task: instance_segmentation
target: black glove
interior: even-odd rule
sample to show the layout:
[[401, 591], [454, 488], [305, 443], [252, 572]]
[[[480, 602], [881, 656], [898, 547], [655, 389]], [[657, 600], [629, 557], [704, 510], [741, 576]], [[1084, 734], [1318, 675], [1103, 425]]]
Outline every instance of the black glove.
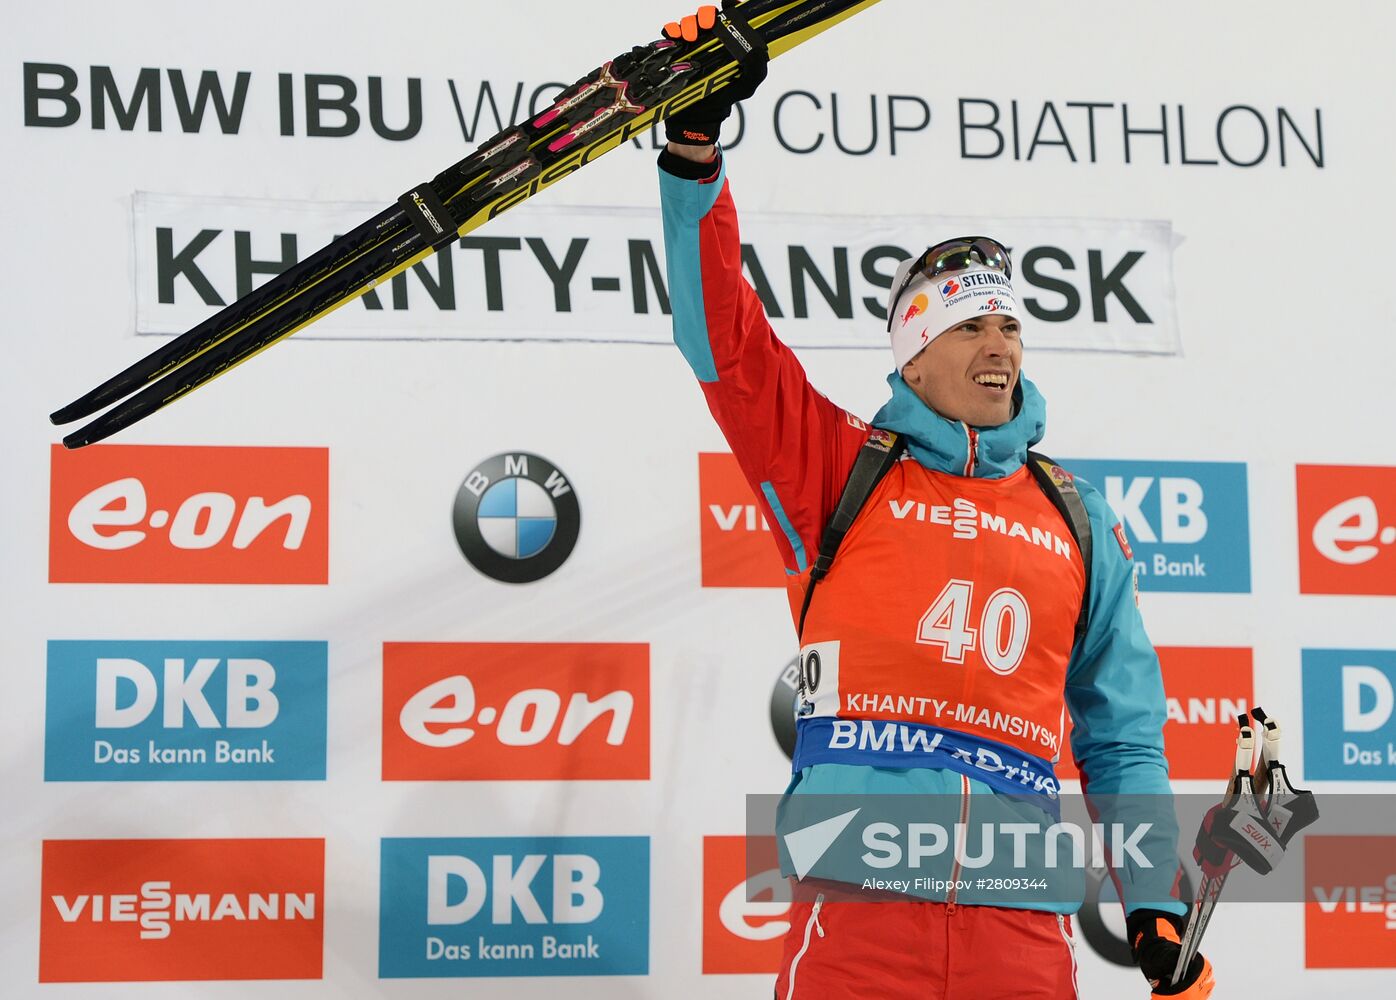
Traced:
[[698, 39], [700, 31], [715, 30], [719, 39], [740, 64], [740, 73], [718, 91], [676, 112], [665, 120], [666, 139], [677, 144], [699, 146], [711, 145], [717, 141], [722, 123], [729, 117], [735, 104], [753, 95], [766, 76], [769, 58], [765, 41], [733, 9], [719, 14], [717, 6], [705, 5], [694, 14], [666, 25], [664, 31], [667, 38], [692, 42]]
[[1151, 986], [1155, 997], [1177, 997], [1189, 1000], [1203, 1000], [1211, 994], [1214, 984], [1212, 966], [1200, 953], [1195, 956], [1181, 981], [1176, 986], [1171, 982], [1181, 948], [1181, 935], [1185, 925], [1184, 918], [1164, 911], [1138, 908], [1127, 916], [1127, 933], [1133, 957]]

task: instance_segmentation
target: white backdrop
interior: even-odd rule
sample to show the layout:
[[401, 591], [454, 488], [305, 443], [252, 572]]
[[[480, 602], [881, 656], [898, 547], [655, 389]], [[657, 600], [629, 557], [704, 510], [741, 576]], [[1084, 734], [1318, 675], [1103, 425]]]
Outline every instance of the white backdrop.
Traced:
[[[770, 977], [702, 974], [703, 838], [742, 833], [745, 794], [779, 790], [788, 771], [766, 719], [770, 692], [793, 644], [781, 590], [701, 587], [698, 454], [726, 449], [677, 350], [663, 347], [668, 318], [634, 308], [629, 278], [613, 301], [586, 279], [629, 273], [625, 239], [658, 240], [653, 150], [621, 149], [477, 236], [542, 237], [559, 259], [572, 235], [595, 238], [575, 281], [576, 317], [547, 308], [556, 288], [528, 249], [508, 253], [502, 310], [480, 309], [480, 251], [454, 250], [471, 313], [387, 319], [378, 340], [364, 311], [347, 341], [297, 337], [115, 439], [114, 444], [328, 448], [328, 582], [308, 585], [50, 583], [50, 446], [62, 436], [44, 415], [156, 346], [164, 311], [200, 315], [185, 277], [164, 306], [151, 270], [152, 227], [173, 226], [176, 250], [203, 228], [251, 231], [251, 257], [279, 257], [278, 232], [305, 232], [264, 204], [243, 218], [223, 198], [312, 203], [384, 204], [468, 150], [450, 84], [470, 122], [483, 80], [504, 100], [577, 77], [680, 12], [630, 0], [595, 10], [526, 0], [501, 6], [404, 1], [389, 8], [250, 0], [231, 10], [147, 0], [139, 4], [53, 3], [15, 9], [3, 38], [4, 343], [3, 631], [6, 697], [0, 701], [1, 857], [0, 986], [7, 997], [38, 996], [43, 842], [87, 839], [324, 838], [323, 978], [256, 986], [264, 996], [766, 997]], [[1043, 350], [1030, 320], [1025, 368], [1050, 401], [1048, 453], [1080, 459], [1244, 463], [1248, 479], [1249, 592], [1145, 592], [1143, 611], [1156, 644], [1253, 649], [1255, 692], [1303, 745], [1302, 649], [1392, 650], [1391, 595], [1301, 596], [1295, 465], [1396, 466], [1387, 379], [1396, 361], [1390, 96], [1396, 85], [1387, 50], [1396, 14], [1387, 4], [1201, 4], [1013, 3], [982, 9], [889, 0], [775, 63], [728, 163], [746, 233], [789, 289], [781, 250], [799, 242], [832, 274], [834, 247], [853, 246], [852, 301], [879, 294], [858, 269], [872, 217], [904, 216], [892, 234], [913, 251], [944, 232], [921, 232], [927, 218], [1021, 221], [1024, 244], [1049, 245], [1052, 230], [1078, 234], [1068, 277], [1090, 306], [1085, 250], [1102, 248], [1107, 271], [1130, 248], [1153, 253], [1124, 284], [1158, 301], [1153, 347], [1116, 297], [1103, 322], [1041, 323], [1044, 347], [1069, 327], [1096, 350]], [[324, 776], [295, 781], [45, 781], [45, 706], [54, 694], [52, 640], [326, 642]], [[380, 854], [383, 838], [648, 837], [648, 977], [379, 980]], [[639, 643], [649, 647], [648, 780], [383, 781], [384, 643]], [[497, 583], [462, 559], [449, 510], [465, 474], [494, 454], [541, 454], [567, 475], [583, 511], [579, 543], [561, 570], [529, 586]], [[1224, 992], [1250, 987], [1277, 998], [1396, 988], [1396, 934], [1387, 933], [1370, 970], [1305, 969], [1305, 913], [1294, 903], [1257, 914], [1237, 907], [1219, 915], [1206, 943]], [[839, 322], [816, 294], [810, 317], [784, 316], [801, 351], [812, 380], [835, 401], [868, 418], [885, 398], [886, 353], [843, 344], [878, 341], [879, 321]], [[250, 76], [237, 134], [183, 129], [168, 71]], [[162, 70], [160, 131], [144, 107], [129, 130], [93, 127], [92, 67], [106, 67], [126, 100], [143, 66]], [[362, 126], [348, 137], [306, 136], [302, 77], [311, 72], [355, 80]], [[25, 63], [66, 65], [76, 74], [77, 121], [61, 128], [26, 124]], [[48, 992], [101, 997], [242, 996], [245, 982], [49, 985]], [[369, 77], [381, 78], [387, 126], [404, 127], [409, 77], [421, 81], [421, 129], [407, 141], [387, 141], [369, 126]], [[1081, 946], [1085, 996], [1145, 995], [1137, 972], [1108, 965]], [[226, 231], [208, 257], [223, 293], [236, 283]], [[290, 74], [295, 134], [283, 135], [279, 74]], [[1390, 783], [1315, 781], [1316, 790], [1392, 791]], [[1072, 146], [1029, 146], [1045, 113], [1044, 138], [1059, 138], [1047, 101]], [[929, 126], [887, 136], [890, 95], [900, 122]], [[991, 119], [997, 106], [1004, 150], [990, 131], [959, 126]], [[1123, 104], [1132, 127], [1169, 131], [1123, 139]], [[1081, 223], [1119, 225], [1095, 243]], [[129, 885], [163, 877], [137, 862]], [[63, 102], [44, 100], [37, 114], [58, 117]], [[1067, 300], [1043, 290], [1044, 310]]]

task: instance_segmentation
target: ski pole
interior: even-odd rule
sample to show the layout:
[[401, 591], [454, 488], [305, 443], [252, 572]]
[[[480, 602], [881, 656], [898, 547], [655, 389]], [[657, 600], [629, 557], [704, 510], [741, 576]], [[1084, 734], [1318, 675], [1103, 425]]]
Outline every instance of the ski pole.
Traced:
[[1297, 832], [1316, 821], [1319, 814], [1313, 794], [1293, 787], [1280, 756], [1281, 728], [1258, 706], [1249, 714], [1262, 729], [1258, 742], [1246, 714], [1239, 716], [1235, 772], [1223, 802], [1209, 811], [1200, 826], [1193, 854], [1204, 875], [1195, 898], [1194, 908], [1182, 938], [1180, 952], [1172, 982], [1179, 983], [1196, 954], [1230, 871], [1243, 861], [1264, 876], [1280, 862], [1288, 845]]
[[1198, 832], [1194, 855], [1201, 869], [1202, 879], [1197, 890], [1193, 908], [1180, 942], [1180, 953], [1172, 978], [1173, 985], [1181, 981], [1198, 950], [1203, 936], [1230, 871], [1237, 863], [1234, 852], [1218, 843], [1211, 834], [1218, 812], [1245, 798], [1253, 798], [1252, 769], [1255, 765], [1255, 738], [1247, 715], [1243, 713], [1237, 718], [1238, 728], [1234, 771], [1221, 805], [1211, 810], [1203, 820]]

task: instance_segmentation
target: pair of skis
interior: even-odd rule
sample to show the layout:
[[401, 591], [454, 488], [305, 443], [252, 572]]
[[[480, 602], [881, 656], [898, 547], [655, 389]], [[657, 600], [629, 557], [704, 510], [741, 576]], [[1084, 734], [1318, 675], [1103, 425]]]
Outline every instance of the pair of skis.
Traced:
[[71, 449], [95, 443], [143, 419], [425, 258], [675, 113], [727, 86], [751, 56], [748, 29], [763, 39], [772, 58], [878, 2], [874, 0], [739, 0], [727, 3], [714, 28], [701, 31], [695, 41], [660, 39], [611, 59], [566, 90], [548, 109], [482, 143], [472, 154], [409, 191], [388, 208], [51, 415], [54, 424], [64, 424], [112, 408], [62, 440]]
[[[1295, 789], [1280, 758], [1281, 727], [1259, 707], [1239, 716], [1235, 770], [1223, 801], [1206, 815], [1198, 832], [1194, 855], [1202, 874], [1191, 915], [1181, 939], [1181, 949], [1171, 982], [1176, 985], [1183, 979], [1197, 952], [1231, 869], [1244, 862], [1263, 876], [1277, 867], [1294, 835], [1318, 819], [1318, 808], [1311, 791]], [[1250, 719], [1261, 729], [1259, 740]]]

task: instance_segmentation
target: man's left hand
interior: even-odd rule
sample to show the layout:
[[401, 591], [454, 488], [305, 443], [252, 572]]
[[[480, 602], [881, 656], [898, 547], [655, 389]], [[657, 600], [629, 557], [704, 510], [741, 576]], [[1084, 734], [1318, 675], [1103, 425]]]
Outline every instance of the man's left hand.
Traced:
[[1161, 910], [1138, 909], [1127, 916], [1127, 932], [1133, 956], [1153, 989], [1153, 997], [1177, 1000], [1205, 1000], [1215, 988], [1212, 966], [1200, 953], [1195, 956], [1181, 981], [1175, 985], [1172, 979], [1181, 948], [1181, 935], [1184, 924], [1184, 918]]
[[[758, 33], [748, 28], [740, 36], [748, 47], [748, 55], [743, 59], [740, 73], [721, 89], [672, 115], [665, 122], [666, 137], [671, 144], [707, 148], [716, 143], [722, 123], [731, 115], [734, 105], [753, 95], [766, 76], [769, 58], [766, 46]], [[664, 31], [666, 38], [693, 42], [701, 32], [713, 29], [728, 30], [718, 24], [718, 8], [705, 4], [698, 12], [666, 25]]]

